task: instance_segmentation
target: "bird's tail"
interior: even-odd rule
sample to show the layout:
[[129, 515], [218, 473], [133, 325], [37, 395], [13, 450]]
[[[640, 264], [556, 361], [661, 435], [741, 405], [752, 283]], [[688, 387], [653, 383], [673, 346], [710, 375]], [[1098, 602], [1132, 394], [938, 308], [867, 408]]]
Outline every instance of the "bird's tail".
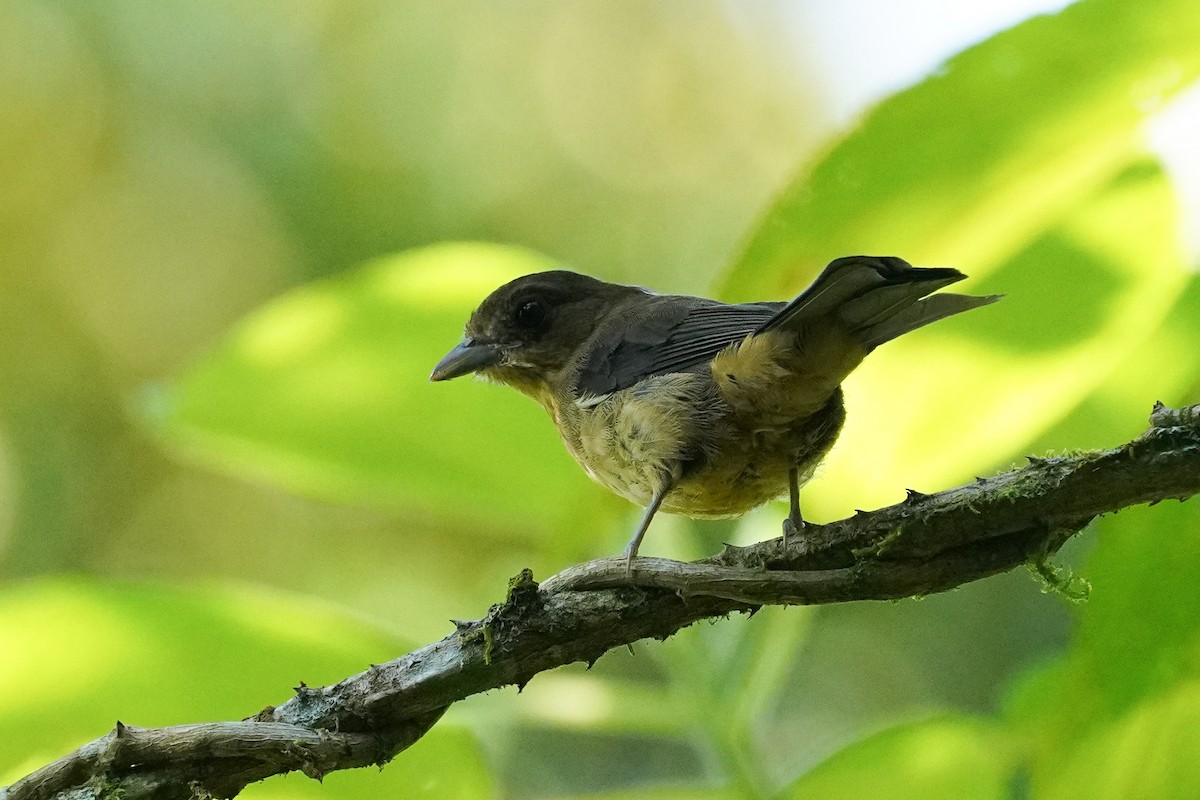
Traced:
[[916, 268], [901, 259], [893, 257], [851, 256], [833, 260], [809, 288], [762, 326], [756, 333], [778, 330], [801, 330], [811, 321], [833, 318], [842, 322], [853, 340], [867, 351], [903, 334], [943, 318], [998, 301], [1003, 295], [973, 296], [948, 293], [931, 294], [965, 278], [964, 274], [953, 268]]

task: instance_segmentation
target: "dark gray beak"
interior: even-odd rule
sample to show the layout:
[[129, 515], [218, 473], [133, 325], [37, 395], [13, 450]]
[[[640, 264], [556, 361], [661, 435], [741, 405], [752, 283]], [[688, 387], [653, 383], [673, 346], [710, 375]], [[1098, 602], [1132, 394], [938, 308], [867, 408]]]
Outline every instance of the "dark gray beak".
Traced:
[[481, 343], [468, 338], [452, 349], [435, 367], [430, 376], [430, 381], [441, 381], [459, 377], [498, 363], [501, 356], [499, 348], [495, 344]]

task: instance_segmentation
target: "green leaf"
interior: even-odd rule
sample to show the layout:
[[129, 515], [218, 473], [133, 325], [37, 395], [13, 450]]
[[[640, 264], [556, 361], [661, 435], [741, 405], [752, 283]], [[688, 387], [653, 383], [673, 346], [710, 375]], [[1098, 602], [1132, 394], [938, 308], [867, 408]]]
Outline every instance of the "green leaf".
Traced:
[[736, 787], [716, 788], [688, 787], [658, 787], [640, 788], [630, 790], [592, 794], [572, 795], [575, 800], [744, 800], [748, 796], [744, 790]]
[[1027, 732], [1034, 742], [1034, 776], [1042, 783], [1055, 781], [1062, 762], [1083, 756], [1074, 754], [1093, 736], [1104, 737], [1111, 726], [1140, 725], [1129, 720], [1160, 712], [1167, 715], [1164, 725], [1187, 711], [1166, 697], [1176, 696], [1186, 707], [1200, 672], [1200, 585], [1196, 579], [1195, 565], [1200, 562], [1200, 506], [1194, 501], [1182, 505], [1169, 501], [1154, 507], [1129, 509], [1096, 525], [1097, 548], [1080, 572], [1093, 586], [1088, 602], [1079, 606], [1079, 628], [1067, 658], [1035, 673], [1015, 688], [1008, 704], [1008, 715], [1015, 725]]
[[905, 485], [926, 491], [994, 467], [1064, 418], [1155, 331], [1191, 278], [1183, 268], [1175, 195], [1159, 169], [1147, 160], [1141, 127], [1147, 116], [1200, 75], [1200, 18], [1185, 0], [1132, 4], [1118, 0], [1085, 0], [1051, 16], [1033, 18], [956, 56], [929, 79], [884, 101], [822, 158], [797, 176], [755, 229], [721, 289], [733, 299], [783, 298], [795, 294], [828, 259], [853, 253], [897, 254], [917, 263], [958, 265], [975, 279], [967, 290], [1008, 294], [1002, 303], [933, 326], [880, 349], [847, 383], [849, 423], [809, 507], [821, 518], [896, 499]]
[[1030, 453], [1060, 452], [1069, 449], [1110, 447], [1133, 438], [1144, 432], [1153, 400], [1160, 400], [1170, 406], [1188, 405], [1196, 400], [1200, 376], [1200, 330], [1195, 323], [1200, 317], [1200, 276], [1193, 276], [1167, 317], [1151, 338], [1116, 361], [1102, 383], [1067, 417], [1047, 431], [1026, 449]]
[[576, 505], [588, 482], [571, 462], [545, 415], [533, 402], [508, 389], [465, 379], [434, 385], [426, 380], [433, 366], [459, 339], [470, 310], [491, 290], [520, 274], [552, 268], [555, 264], [528, 251], [496, 245], [448, 244], [412, 251], [291, 292], [253, 313], [210, 354], [150, 399], [149, 406], [163, 438], [171, 447], [216, 468], [329, 499], [422, 509], [477, 522], [493, 532], [504, 523], [530, 534], [559, 523]]
[[1200, 17], [1189, 0], [1153, 0], [1136, 4], [1118, 0], [1091, 0], [1074, 4], [1056, 15], [1035, 17], [957, 55], [932, 77], [878, 105], [851, 134], [811, 168], [801, 172], [760, 222], [723, 286], [726, 293], [743, 300], [794, 294], [817, 267], [834, 257], [859, 252], [901, 254], [917, 263], [962, 265], [972, 275], [995, 269], [1079, 201], [1105, 183], [1143, 152], [1139, 127], [1146, 116], [1200, 74]]
[[[144, 727], [245, 718], [269, 703], [284, 702], [296, 684], [324, 685], [410, 650], [412, 645], [361, 620], [309, 600], [257, 590], [210, 588], [185, 591], [144, 585], [103, 584], [63, 579], [27, 583], [0, 591], [0, 743], [0, 785], [6, 784], [110, 730], [116, 720]], [[428, 735], [382, 770], [356, 770], [352, 776], [329, 776], [323, 797], [492, 797], [490, 782], [477, 744], [468, 732], [443, 719]], [[268, 797], [279, 793], [274, 779], [248, 791]], [[297, 785], [319, 788], [312, 780], [293, 778], [287, 781], [289, 797]]]
[[[1143, 160], [1080, 200], [1066, 215], [1015, 254], [978, 289], [982, 292], [1008, 292], [1003, 301], [886, 345], [846, 381], [848, 425], [814, 487], [821, 487], [810, 506], [820, 519], [896, 500], [905, 486], [929, 492], [1003, 465], [1074, 410], [1126, 360], [1147, 361], [1143, 345], [1158, 332], [1196, 278], [1179, 265], [1176, 200], [1159, 167]], [[1165, 378], [1153, 376], [1141, 386], [1143, 405], [1149, 409]], [[870, 465], [869, 480], [864, 481], [864, 465]]]
[[829, 798], [877, 798], [927, 800], [985, 800], [1007, 798], [1010, 768], [1003, 737], [993, 725], [972, 718], [948, 716], [890, 729], [849, 746], [798, 780], [780, 796], [789, 800], [825, 800]]
[[1082, 739], [1069, 758], [1042, 772], [1041, 779], [1035, 782], [1032, 797], [1038, 800], [1072, 800], [1085, 797], [1091, 800], [1157, 800], [1161, 798], [1183, 799], [1200, 797], [1200, 759], [1195, 758], [1200, 726], [1200, 680], [1194, 679], [1164, 695], [1142, 704], [1115, 723], [1101, 726], [1092, 735]]

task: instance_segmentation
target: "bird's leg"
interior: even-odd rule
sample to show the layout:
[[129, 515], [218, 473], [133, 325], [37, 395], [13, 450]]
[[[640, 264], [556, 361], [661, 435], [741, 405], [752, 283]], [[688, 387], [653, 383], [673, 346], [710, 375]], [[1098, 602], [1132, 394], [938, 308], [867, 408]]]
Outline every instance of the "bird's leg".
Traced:
[[671, 487], [667, 484], [655, 492], [646, 508], [637, 528], [624, 553], [626, 560], [626, 568], [627, 576], [632, 577], [632, 560], [636, 556], [643, 538], [653, 518]]
[[789, 537], [798, 534], [804, 529], [805, 525], [800, 509], [799, 498], [799, 483], [798, 468], [794, 466], [789, 471], [789, 481], [790, 509], [788, 517], [783, 521], [782, 532], [783, 543], [785, 550], [789, 544]]

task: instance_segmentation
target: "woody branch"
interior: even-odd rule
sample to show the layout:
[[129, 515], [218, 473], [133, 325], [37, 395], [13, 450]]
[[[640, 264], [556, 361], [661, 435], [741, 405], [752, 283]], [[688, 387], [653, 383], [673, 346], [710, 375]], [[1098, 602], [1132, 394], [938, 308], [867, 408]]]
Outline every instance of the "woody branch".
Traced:
[[384, 763], [419, 739], [451, 704], [473, 694], [511, 684], [523, 685], [539, 672], [577, 661], [592, 662], [610, 649], [647, 638], [662, 639], [697, 620], [750, 611], [763, 604], [810, 604], [907, 597], [941, 591], [1025, 564], [1046, 568], [1046, 559], [1097, 516], [1135, 505], [1200, 494], [1200, 405], [1178, 410], [1158, 406], [1153, 411], [1150, 430], [1118, 448], [1044, 459], [1031, 458], [1028, 466], [931, 495], [911, 492], [904, 502], [827, 525], [808, 525], [801, 540], [785, 551], [779, 539], [725, 551], [712, 558], [688, 564], [657, 559], [637, 559], [631, 587], [623, 559], [603, 559], [572, 567], [538, 585], [527, 570], [512, 581], [507, 597], [481, 620], [459, 623], [456, 631], [440, 641], [321, 689], [301, 687], [290, 700], [244, 721], [145, 729], [122, 726], [0, 791], [0, 800], [62, 800], [121, 796], [126, 800], [235, 796], [246, 784], [295, 769], [317, 778], [332, 770]]

